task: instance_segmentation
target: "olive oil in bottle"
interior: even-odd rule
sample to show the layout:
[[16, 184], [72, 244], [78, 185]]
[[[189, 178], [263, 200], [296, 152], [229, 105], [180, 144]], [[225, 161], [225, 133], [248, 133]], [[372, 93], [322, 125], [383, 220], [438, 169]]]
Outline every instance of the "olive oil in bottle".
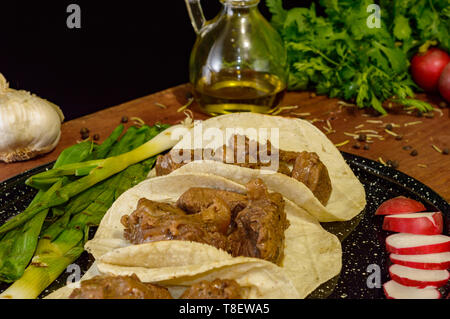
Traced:
[[269, 113], [274, 110], [281, 101], [284, 95], [286, 88], [285, 83], [279, 79], [276, 75], [250, 70], [244, 70], [242, 71], [234, 69], [230, 70], [225, 69], [217, 73], [210, 74], [209, 79], [202, 77], [194, 87], [194, 95], [197, 101], [204, 112], [213, 115], [217, 115], [238, 112], [246, 112]]

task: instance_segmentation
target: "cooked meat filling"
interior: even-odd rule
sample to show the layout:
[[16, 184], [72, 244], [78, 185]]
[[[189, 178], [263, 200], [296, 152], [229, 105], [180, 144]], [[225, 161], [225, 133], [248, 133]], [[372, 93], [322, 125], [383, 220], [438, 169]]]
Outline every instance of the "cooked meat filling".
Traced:
[[303, 182], [313, 193], [318, 200], [325, 205], [328, 201], [330, 197], [332, 187], [327, 168], [325, 166], [320, 160], [317, 154], [315, 153], [302, 152], [296, 157], [292, 172], [292, 178]]
[[[97, 276], [88, 280], [82, 281], [80, 288], [75, 288], [69, 297], [71, 299], [173, 299], [168, 289], [155, 284], [145, 283], [141, 282], [137, 276], [134, 274], [130, 276]], [[241, 286], [234, 280], [225, 280], [217, 279], [211, 282], [207, 281], [202, 281], [191, 286], [182, 294], [181, 299], [241, 299]]]
[[193, 285], [189, 288], [181, 295], [180, 299], [241, 299], [241, 288], [237, 282], [233, 280], [221, 280], [217, 279], [211, 282], [206, 281], [202, 281]]
[[[226, 218], [222, 212], [215, 218], [219, 218], [223, 221], [227, 220], [227, 223], [222, 225], [221, 229], [224, 233], [229, 234], [235, 224], [234, 219], [238, 212], [245, 208], [248, 203], [247, 196], [238, 193], [208, 188], [191, 188], [180, 196], [177, 202], [177, 206], [183, 210], [188, 214], [196, 214], [206, 210], [211, 212], [211, 205], [216, 201], [221, 201], [225, 203], [229, 209], [230, 213]], [[220, 215], [221, 213], [223, 217], [221, 219]]]
[[278, 193], [268, 193], [267, 189], [262, 181], [258, 179], [250, 182], [247, 186], [248, 191], [247, 195], [248, 201], [248, 205], [237, 214], [234, 220], [236, 227], [228, 237], [229, 251], [233, 256], [243, 256], [259, 258], [270, 261], [277, 264], [281, 263], [283, 257], [285, 232], [289, 225], [284, 209], [284, 201], [282, 196]]
[[144, 198], [139, 200], [137, 208], [131, 215], [123, 215], [120, 222], [125, 226], [124, 237], [134, 244], [139, 244], [150, 242], [168, 240], [184, 240], [198, 242], [212, 245], [220, 249], [226, 250], [227, 246], [226, 235], [219, 231], [224, 228], [223, 218], [230, 220], [230, 210], [223, 202], [217, 201], [209, 209], [201, 211], [200, 213], [188, 215], [181, 209], [171, 204], [156, 202]]
[[152, 284], [142, 283], [137, 276], [133, 274], [132, 276], [97, 276], [88, 280], [82, 281], [80, 288], [75, 288], [69, 298], [74, 299], [173, 299], [167, 288]]
[[264, 259], [278, 264], [282, 261], [285, 237], [284, 233], [289, 224], [284, 209], [284, 201], [280, 193], [269, 193], [265, 184], [261, 180], [257, 179], [247, 183], [247, 195], [227, 191], [205, 188], [192, 188], [181, 195], [176, 204], [161, 203], [142, 198], [138, 203], [137, 209], [130, 215], [124, 215], [120, 221], [125, 226], [124, 237], [134, 244], [165, 240], [186, 240], [208, 244], [228, 252], [234, 256], [244, 256]]
[[278, 172], [294, 178], [303, 183], [308, 187], [323, 205], [327, 204], [332, 191], [332, 187], [327, 168], [321, 161], [318, 155], [313, 152], [299, 152], [280, 150], [273, 147], [269, 141], [263, 145], [257, 142], [250, 140], [246, 137], [235, 135], [232, 138], [231, 146], [225, 146], [216, 150], [211, 150], [207, 149], [202, 152], [198, 150], [189, 150], [186, 157], [182, 150], [173, 150], [167, 154], [158, 156], [155, 169], [157, 176], [166, 175], [188, 163], [194, 160], [199, 160], [203, 159], [219, 161], [253, 169], [257, 169], [271, 166], [270, 159], [273, 155], [277, 155], [279, 160], [278, 167]]

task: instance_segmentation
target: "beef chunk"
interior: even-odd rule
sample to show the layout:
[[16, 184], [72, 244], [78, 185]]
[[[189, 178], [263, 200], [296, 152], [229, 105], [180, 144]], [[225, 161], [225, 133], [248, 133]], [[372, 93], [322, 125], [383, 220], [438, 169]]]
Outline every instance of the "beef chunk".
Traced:
[[211, 282], [206, 281], [202, 281], [193, 285], [184, 292], [180, 298], [181, 299], [241, 299], [241, 288], [237, 282], [233, 280], [223, 280], [217, 279]]
[[245, 208], [247, 205], [247, 196], [233, 192], [208, 188], [191, 188], [183, 194], [180, 197], [177, 202], [177, 206], [189, 214], [195, 214], [209, 208], [215, 200], [222, 200], [227, 206], [231, 213], [231, 221], [229, 218], [226, 232], [228, 233], [233, 224], [233, 221], [238, 212]]
[[167, 175], [171, 173], [173, 171], [185, 165], [185, 163], [176, 163], [173, 159], [172, 155], [169, 153], [165, 154], [167, 155], [158, 155], [157, 158], [155, 166], [156, 175], [159, 176]]
[[283, 257], [284, 243], [284, 231], [288, 227], [283, 198], [279, 193], [269, 193], [265, 184], [259, 178], [247, 183], [247, 195], [227, 191], [207, 188], [191, 188], [181, 195], [176, 205], [156, 202], [146, 199], [139, 200], [137, 208], [131, 215], [124, 215], [120, 221], [125, 226], [124, 237], [134, 244], [165, 240], [186, 240], [208, 244], [220, 249], [227, 251], [234, 256], [244, 256], [264, 259], [276, 263], [280, 263]]
[[74, 290], [69, 298], [74, 299], [173, 299], [167, 288], [152, 284], [142, 283], [137, 276], [133, 274], [132, 276], [97, 276], [91, 279], [87, 280], [81, 282], [81, 287]]
[[[209, 210], [205, 210], [197, 214], [189, 215], [179, 208], [171, 204], [157, 202], [146, 199], [139, 200], [137, 209], [130, 215], [123, 215], [120, 222], [125, 226], [124, 237], [134, 244], [165, 240], [184, 240], [198, 242], [212, 245], [220, 249], [226, 249], [226, 236], [218, 231], [223, 228], [223, 218], [230, 219], [230, 212], [227, 206], [222, 202], [216, 201], [215, 206]], [[225, 210], [220, 213], [221, 218], [215, 218], [214, 211], [216, 210]]]
[[204, 188], [194, 188], [190, 189], [181, 196], [177, 203], [178, 207], [189, 213], [197, 213], [209, 208], [214, 199], [218, 197], [224, 201], [230, 209], [232, 218], [230, 219], [227, 232], [228, 252], [235, 256], [243, 256], [261, 258], [275, 263], [279, 263], [284, 255], [282, 253], [284, 245], [284, 231], [288, 227], [288, 223], [284, 209], [284, 201], [282, 197], [279, 193], [275, 193], [269, 194], [266, 186], [259, 178], [250, 182], [247, 186], [248, 192], [246, 196], [241, 194], [220, 190]]
[[[145, 283], [141, 282], [137, 276], [134, 274], [130, 276], [97, 276], [88, 280], [82, 281], [80, 288], [75, 288], [69, 297], [71, 299], [174, 299], [167, 288], [155, 284]], [[213, 281], [202, 281], [193, 285], [187, 289], [180, 298], [183, 299], [241, 299], [241, 286], [234, 280], [226, 280], [216, 279]]]
[[320, 160], [318, 155], [316, 153], [302, 152], [296, 157], [292, 173], [292, 178], [299, 180], [307, 186], [313, 193], [318, 200], [324, 205], [326, 205], [331, 195], [332, 187], [327, 168]]
[[[303, 183], [307, 186], [324, 206], [327, 204], [332, 192], [332, 187], [327, 168], [321, 161], [318, 155], [313, 152], [299, 152], [280, 150], [272, 146], [269, 140], [264, 146], [243, 136], [234, 135], [231, 139], [231, 144], [215, 150], [204, 150], [205, 152], [198, 150], [185, 150], [189, 153], [185, 158], [180, 155], [184, 151], [178, 150], [174, 150], [167, 154], [158, 157], [156, 165], [156, 172], [157, 176], [166, 175], [188, 163], [191, 161], [204, 159], [220, 161], [230, 164], [253, 169], [259, 169], [272, 165], [267, 160], [276, 155], [279, 160], [278, 165], [278, 172], [294, 178]], [[209, 154], [205, 159], [202, 154]]]
[[236, 225], [236, 229], [228, 236], [229, 252], [234, 256], [243, 256], [259, 258], [278, 264], [282, 261], [284, 248], [285, 232], [289, 225], [284, 208], [284, 201], [282, 196], [278, 193], [269, 193], [265, 184], [261, 180], [257, 179], [249, 182], [246, 186], [248, 190], [248, 205], [236, 215], [234, 221]]
[[[158, 155], [155, 166], [156, 175], [159, 176], [168, 175], [173, 171], [192, 161], [199, 160], [203, 160], [203, 154], [209, 154], [207, 150], [188, 150], [172, 149], [170, 152], [164, 155]], [[212, 151], [208, 151], [212, 153]]]

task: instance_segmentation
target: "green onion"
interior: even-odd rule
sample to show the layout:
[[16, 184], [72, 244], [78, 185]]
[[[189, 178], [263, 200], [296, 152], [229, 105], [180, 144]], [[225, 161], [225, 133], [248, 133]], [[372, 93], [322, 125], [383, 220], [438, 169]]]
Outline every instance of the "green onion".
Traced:
[[[0, 242], [0, 280], [6, 282], [11, 282], [21, 277], [26, 267], [30, 261], [36, 249], [39, 234], [49, 211], [47, 208], [38, 213], [32, 218], [22, 225], [10, 231], [4, 236]], [[75, 162], [85, 160], [92, 150], [92, 142], [84, 142], [68, 148], [61, 153], [54, 165], [54, 168]], [[68, 183], [67, 177], [59, 177], [54, 179], [53, 186], [49, 184], [44, 190], [39, 191], [27, 209], [28, 210], [42, 202], [48, 201], [50, 197], [64, 185]]]
[[[115, 200], [125, 191], [145, 179], [155, 162], [156, 158], [153, 157], [130, 165], [120, 173], [103, 180], [75, 196], [66, 205], [63, 214], [57, 214], [61, 217], [43, 231], [31, 264], [25, 271], [23, 276], [0, 295], [3, 298], [37, 298], [44, 289], [49, 285], [65, 270], [67, 266], [76, 261], [83, 251], [83, 245], [87, 241], [89, 228], [99, 224], [103, 216]], [[127, 159], [130, 164], [129, 155], [121, 158], [121, 154], [125, 155], [127, 150], [135, 148], [131, 153], [135, 154], [135, 150], [149, 150], [138, 146], [162, 131], [164, 126], [152, 127], [144, 126], [137, 130], [133, 129], [126, 133], [123, 137], [111, 150], [108, 155], [115, 156], [110, 159], [118, 158]], [[149, 142], [156, 140], [152, 145], [158, 150], [165, 146], [156, 143], [164, 143], [165, 139], [160, 137], [161, 133]], [[167, 130], [166, 135], [174, 130]]]
[[[85, 190], [135, 164], [154, 156], [171, 148], [181, 139], [181, 135], [173, 139], [173, 133], [175, 130], [187, 126], [184, 124], [169, 127], [154, 138], [137, 148], [124, 154], [101, 160], [96, 160], [96, 166], [89, 174], [66, 185], [53, 194], [53, 195], [48, 201], [39, 203], [35, 205], [30, 209], [12, 218], [0, 227], [0, 235], [21, 225], [41, 211], [46, 209], [64, 204], [71, 198], [79, 194]], [[74, 166], [71, 164], [62, 166], [34, 176], [30, 178], [29, 183], [34, 178], [45, 176], [75, 175]], [[91, 167], [93, 161], [87, 161], [84, 165]], [[78, 164], [77, 169], [81, 168], [83, 164]]]

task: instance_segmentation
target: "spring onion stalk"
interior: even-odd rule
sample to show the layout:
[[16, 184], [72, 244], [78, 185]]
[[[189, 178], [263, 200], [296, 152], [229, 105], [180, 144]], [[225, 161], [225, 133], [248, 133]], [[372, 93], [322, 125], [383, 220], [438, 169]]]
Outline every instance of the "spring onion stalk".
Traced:
[[[48, 208], [37, 214], [23, 225], [12, 230], [6, 234], [0, 244], [0, 280], [6, 282], [13, 282], [22, 276], [26, 267], [29, 263], [36, 249], [40, 232], [43, 226], [45, 220], [48, 220]], [[66, 149], [60, 154], [53, 167], [57, 168], [61, 166], [97, 158], [104, 157], [123, 132], [124, 126], [120, 124], [102, 144], [98, 146], [89, 141], [83, 142], [72, 146]], [[61, 181], [61, 177], [55, 177], [42, 184], [39, 192], [29, 206], [31, 207], [40, 201], [48, 200], [50, 193], [55, 191], [62, 186], [61, 182], [67, 183], [67, 178]], [[64, 210], [60, 214], [61, 209], [52, 209], [53, 215], [64, 215]]]
[[[13, 282], [22, 276], [26, 267], [30, 261], [35, 251], [38, 241], [39, 235], [49, 210], [47, 209], [41, 211], [32, 218], [22, 225], [10, 231], [4, 236], [0, 242], [0, 281], [9, 282]], [[91, 142], [84, 142], [68, 148], [61, 153], [54, 165], [54, 168], [75, 162], [85, 160], [93, 148]], [[27, 209], [29, 209], [37, 204], [48, 200], [51, 196], [51, 194], [55, 192], [68, 182], [67, 178], [58, 177], [49, 189], [39, 191]]]
[[52, 177], [54, 178], [39, 179], [33, 180], [33, 184], [27, 186], [30, 186], [36, 189], [44, 191], [48, 190], [51, 186], [55, 184], [61, 177]]
[[[23, 276], [0, 295], [0, 299], [34, 299], [52, 282], [67, 268], [67, 265], [71, 264], [83, 251], [83, 247], [77, 246], [67, 252], [58, 254], [54, 251], [45, 255], [37, 255], [41, 257], [35, 259], [25, 271]], [[51, 267], [46, 266], [51, 264]]]
[[[57, 192], [53, 194], [52, 198], [47, 202], [37, 204], [31, 209], [13, 217], [0, 227], [0, 235], [22, 224], [34, 216], [41, 211], [46, 209], [64, 204], [71, 198], [77, 195], [96, 184], [120, 172], [132, 165], [138, 163], [165, 151], [173, 147], [183, 137], [178, 135], [174, 136], [174, 132], [181, 128], [186, 128], [187, 124], [179, 124], [171, 127], [162, 132], [152, 139], [136, 149], [120, 155], [97, 161], [98, 166], [93, 169], [89, 174], [66, 185]], [[59, 171], [66, 172], [64, 165], [54, 170]], [[90, 160], [87, 165], [92, 165]], [[37, 177], [41, 175], [37, 173]]]
[[94, 151], [96, 152], [91, 152], [89, 156], [88, 155], [87, 160], [91, 160], [100, 159], [106, 158], [112, 147], [119, 139], [119, 138], [122, 134], [124, 130], [124, 128], [123, 124], [119, 124], [121, 125], [117, 126], [104, 142]]
[[[22, 299], [37, 298], [44, 289], [49, 285], [71, 264], [83, 253], [83, 246], [88, 237], [89, 227], [98, 225], [106, 212], [118, 196], [128, 189], [145, 179], [155, 161], [155, 156], [142, 162], [130, 166], [123, 171], [89, 189], [73, 198], [66, 207], [65, 213], [42, 233], [34, 258], [22, 277], [1, 294], [0, 298], [9, 298]], [[119, 154], [131, 147], [136, 147], [158, 133], [148, 127], [142, 130], [143, 139], [137, 138], [131, 140], [127, 138], [128, 131], [111, 151], [109, 155]], [[82, 205], [89, 198], [91, 199], [88, 206]]]
[[[0, 272], [0, 280], [6, 282], [12, 282], [20, 278], [34, 253], [40, 231], [49, 210], [43, 210], [37, 214], [23, 225], [24, 226], [13, 230], [7, 234], [6, 245], [8, 249], [7, 253], [2, 257]], [[43, 197], [60, 189], [63, 182], [63, 178], [42, 196]]]
[[[81, 162], [92, 161], [98, 159], [104, 159], [114, 144], [118, 140], [124, 129], [124, 127], [121, 123], [118, 127], [116, 127], [110, 135], [102, 144], [95, 148], [93, 143], [85, 142], [75, 145], [64, 150], [55, 163], [54, 169], [66, 164], [76, 164]], [[37, 189], [47, 189], [57, 181], [61, 176], [50, 176], [47, 178], [32, 178], [28, 185]], [[66, 158], [72, 158], [74, 157], [79, 159], [77, 160], [73, 160], [67, 161]], [[81, 171], [75, 174], [81, 176]], [[78, 149], [82, 146], [83, 150]], [[85, 149], [87, 145], [89, 148]], [[82, 166], [87, 164], [83, 164]]]

